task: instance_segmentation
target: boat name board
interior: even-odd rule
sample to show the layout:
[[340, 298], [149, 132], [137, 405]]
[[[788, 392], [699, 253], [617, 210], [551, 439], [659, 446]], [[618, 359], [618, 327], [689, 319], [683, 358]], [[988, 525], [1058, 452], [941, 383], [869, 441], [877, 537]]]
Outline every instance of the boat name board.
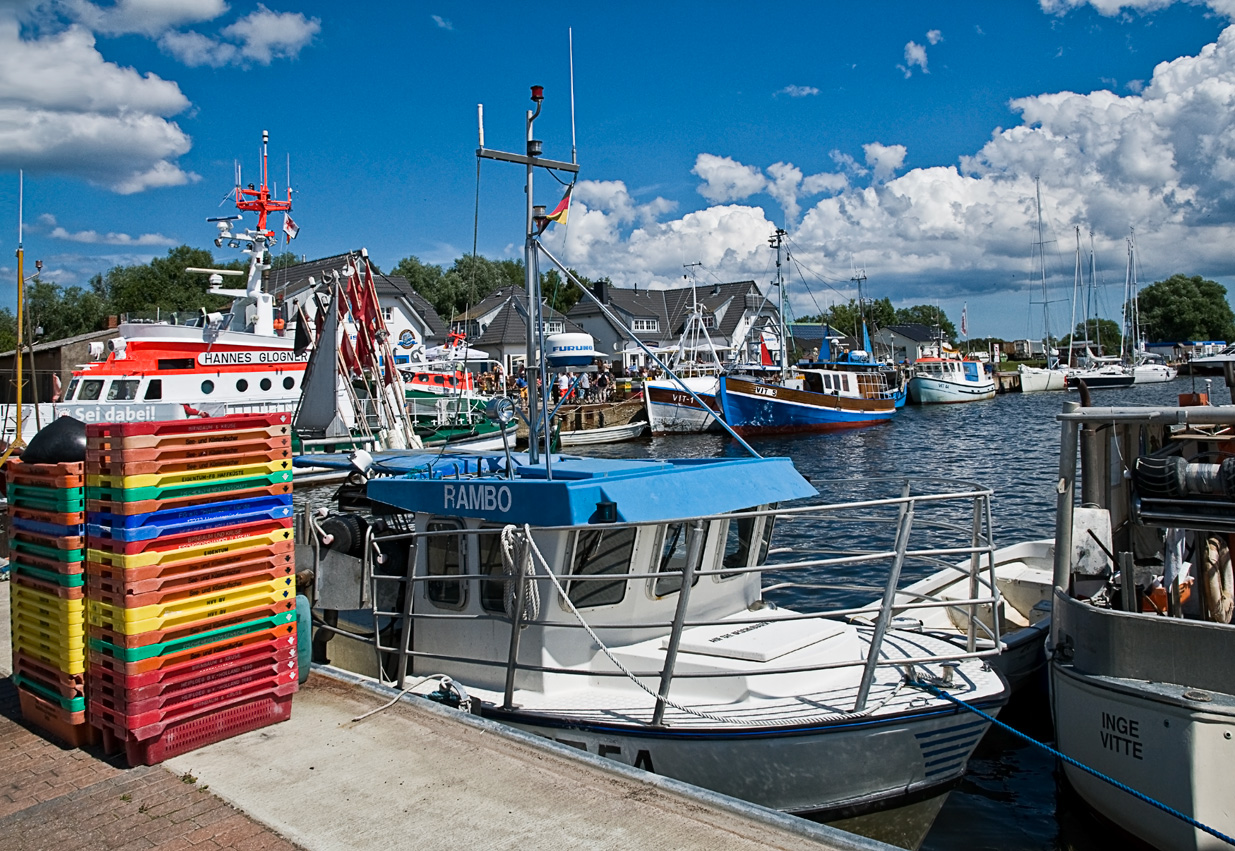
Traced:
[[509, 487], [486, 484], [446, 484], [443, 489], [443, 508], [448, 510], [497, 511], [505, 513], [510, 511], [512, 504], [512, 495]]
[[197, 360], [200, 365], [207, 366], [225, 366], [259, 364], [275, 364], [307, 362], [309, 355], [307, 351], [299, 354], [289, 350], [260, 350], [258, 351], [238, 351], [204, 352], [198, 354]]
[[1138, 720], [1107, 712], [1102, 712], [1102, 721], [1100, 733], [1101, 742], [1103, 747], [1118, 754], [1129, 756], [1137, 760], [1143, 760], [1143, 745], [1139, 732], [1140, 724]]

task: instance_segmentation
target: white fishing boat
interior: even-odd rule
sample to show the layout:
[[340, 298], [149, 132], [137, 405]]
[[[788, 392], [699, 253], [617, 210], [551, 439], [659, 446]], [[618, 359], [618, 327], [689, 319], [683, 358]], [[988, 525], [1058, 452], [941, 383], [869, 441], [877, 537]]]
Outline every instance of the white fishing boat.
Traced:
[[1067, 370], [1059, 367], [1032, 367], [1022, 364], [1017, 367], [1020, 378], [1021, 392], [1031, 393], [1036, 392], [1059, 391], [1067, 389]]
[[672, 377], [649, 379], [644, 382], [643, 389], [648, 422], [652, 434], [722, 432], [719, 421], [721, 414], [717, 398], [720, 376], [724, 370], [721, 358], [707, 330], [703, 313], [699, 306], [696, 290], [692, 279], [691, 308], [684, 320], [682, 332], [669, 363], [672, 370]]
[[[918, 630], [972, 651], [999, 648], [999, 654], [990, 659], [990, 664], [1004, 676], [1013, 692], [1029, 684], [1042, 669], [1046, 659], [1046, 639], [1050, 626], [1054, 549], [1053, 539], [1019, 543], [993, 551], [989, 560], [981, 562], [976, 572], [969, 560], [939, 570], [899, 591], [893, 601], [894, 615], [892, 624], [901, 629]], [[917, 607], [922, 602], [964, 601], [980, 594], [991, 596], [997, 603], [978, 607], [963, 605]], [[870, 603], [871, 610], [877, 613], [881, 600]], [[873, 614], [861, 618], [869, 623]]]
[[946, 404], [990, 400], [996, 396], [996, 385], [993, 375], [987, 372], [983, 364], [974, 360], [964, 360], [959, 357], [927, 356], [914, 361], [912, 375], [909, 380], [907, 389], [909, 401], [915, 404]]
[[[304, 516], [302, 543], [314, 569], [323, 617], [316, 644], [368, 645], [369, 671], [401, 688], [631, 765], [781, 810], [838, 819], [908, 807], [904, 820], [880, 819], [902, 830], [896, 841], [915, 848], [989, 724], [926, 688], [927, 684], [994, 713], [1007, 701], [1007, 685], [986, 661], [996, 650], [968, 650], [932, 635], [892, 627], [890, 604], [868, 625], [821, 591], [806, 604], [782, 605], [786, 587], [826, 586], [830, 566], [886, 575], [889, 603], [906, 564], [947, 552], [980, 564], [990, 556], [989, 491], [966, 484], [863, 481], [888, 493], [859, 503], [874, 529], [857, 552], [837, 557], [801, 553], [791, 562], [772, 543], [776, 528], [790, 528], [792, 541], [827, 545], [854, 505], [801, 504], [817, 491], [782, 458], [629, 460], [576, 457], [549, 452], [547, 397], [529, 397], [529, 452], [493, 455], [405, 452], [301, 457], [296, 464], [347, 469], [349, 482], [338, 494], [339, 509]], [[539, 387], [550, 388], [553, 368], [578, 367], [592, 357], [590, 342], [547, 339], [540, 328]], [[536, 221], [527, 221], [526, 269], [541, 252], [572, 285], [583, 286], [539, 241]], [[343, 608], [366, 608], [368, 623], [361, 631], [348, 628]], [[922, 605], [993, 606], [991, 595]], [[497, 401], [489, 414], [503, 423], [514, 415], [509, 402]], [[538, 276], [529, 277], [530, 305], [541, 304]]]
[[[1235, 409], [1203, 406], [1186, 408], [1068, 408], [1064, 414], [1059, 481], [1050, 676], [1058, 750], [1098, 774], [1064, 763], [1066, 779], [1093, 809], [1130, 834], [1159, 849], [1215, 849], [1228, 847], [1235, 830], [1235, 807], [1229, 779], [1235, 748], [1235, 634], [1229, 540], [1235, 529], [1235, 461], [1226, 452], [1235, 431]], [[1075, 505], [1076, 460], [1079, 452], [1084, 468], [1079, 507]], [[1136, 797], [1110, 780], [1136, 791]]]

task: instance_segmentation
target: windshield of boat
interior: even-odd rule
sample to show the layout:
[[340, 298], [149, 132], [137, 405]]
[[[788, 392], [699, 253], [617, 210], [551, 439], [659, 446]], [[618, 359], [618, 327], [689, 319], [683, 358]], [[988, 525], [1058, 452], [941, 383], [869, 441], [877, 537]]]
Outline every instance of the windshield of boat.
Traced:
[[[457, 534], [427, 535], [424, 541], [426, 548], [426, 571], [429, 576], [458, 576], [463, 573], [464, 555], [463, 535]], [[436, 579], [426, 582], [426, 594], [429, 600], [439, 606], [450, 608], [463, 608], [466, 602], [466, 583], [460, 579]], [[458, 524], [452, 521], [434, 521], [427, 525], [427, 532], [442, 532], [459, 529]]]
[[[660, 556], [657, 571], [666, 575], [655, 580], [653, 588], [653, 595], [660, 597], [675, 593], [681, 589], [682, 572], [686, 569], [691, 541], [695, 533], [690, 522], [674, 522], [666, 525], [661, 532]], [[701, 540], [696, 555], [694, 569], [698, 569], [705, 543]], [[692, 587], [698, 582], [699, 577], [697, 573], [693, 576]], [[706, 536], [706, 532], [699, 532], [700, 536]]]
[[108, 401], [124, 401], [136, 399], [138, 387], [140, 383], [140, 379], [117, 379], [112, 381], [106, 397]]
[[104, 382], [101, 380], [85, 380], [82, 384], [78, 397], [79, 400], [99, 400]]
[[[575, 535], [570, 575], [577, 577], [608, 575], [626, 575], [632, 560], [637, 529], [633, 527], [580, 530]], [[567, 595], [577, 608], [616, 604], [624, 598], [626, 583], [624, 579], [612, 581], [586, 580], [572, 580], [567, 587]]]

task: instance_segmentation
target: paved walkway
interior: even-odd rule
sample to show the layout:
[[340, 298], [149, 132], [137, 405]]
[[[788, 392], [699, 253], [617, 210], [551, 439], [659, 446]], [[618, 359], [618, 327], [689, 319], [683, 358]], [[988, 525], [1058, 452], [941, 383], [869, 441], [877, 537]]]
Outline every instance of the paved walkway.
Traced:
[[0, 755], [0, 847], [7, 851], [133, 851], [183, 849], [254, 851], [370, 851], [374, 849], [626, 849], [649, 848], [703, 851], [755, 849], [877, 851], [887, 846], [719, 796], [594, 757], [580, 757], [562, 746], [432, 705], [402, 701], [360, 722], [352, 719], [387, 702], [387, 696], [355, 680], [314, 673], [296, 697], [291, 720], [186, 754], [155, 767], [126, 768], [123, 756], [106, 757], [96, 748], [62, 749], [24, 726], [9, 673], [8, 582], [0, 582]]

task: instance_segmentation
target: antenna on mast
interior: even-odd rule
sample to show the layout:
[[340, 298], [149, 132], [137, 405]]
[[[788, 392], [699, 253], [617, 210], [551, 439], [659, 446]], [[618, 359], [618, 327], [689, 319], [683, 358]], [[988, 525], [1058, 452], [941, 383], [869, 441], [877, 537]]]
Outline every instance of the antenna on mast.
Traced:
[[577, 156], [575, 124], [575, 101], [574, 86], [573, 63], [573, 28], [568, 28], [570, 91], [571, 128], [572, 140], [572, 163], [577, 164]]

